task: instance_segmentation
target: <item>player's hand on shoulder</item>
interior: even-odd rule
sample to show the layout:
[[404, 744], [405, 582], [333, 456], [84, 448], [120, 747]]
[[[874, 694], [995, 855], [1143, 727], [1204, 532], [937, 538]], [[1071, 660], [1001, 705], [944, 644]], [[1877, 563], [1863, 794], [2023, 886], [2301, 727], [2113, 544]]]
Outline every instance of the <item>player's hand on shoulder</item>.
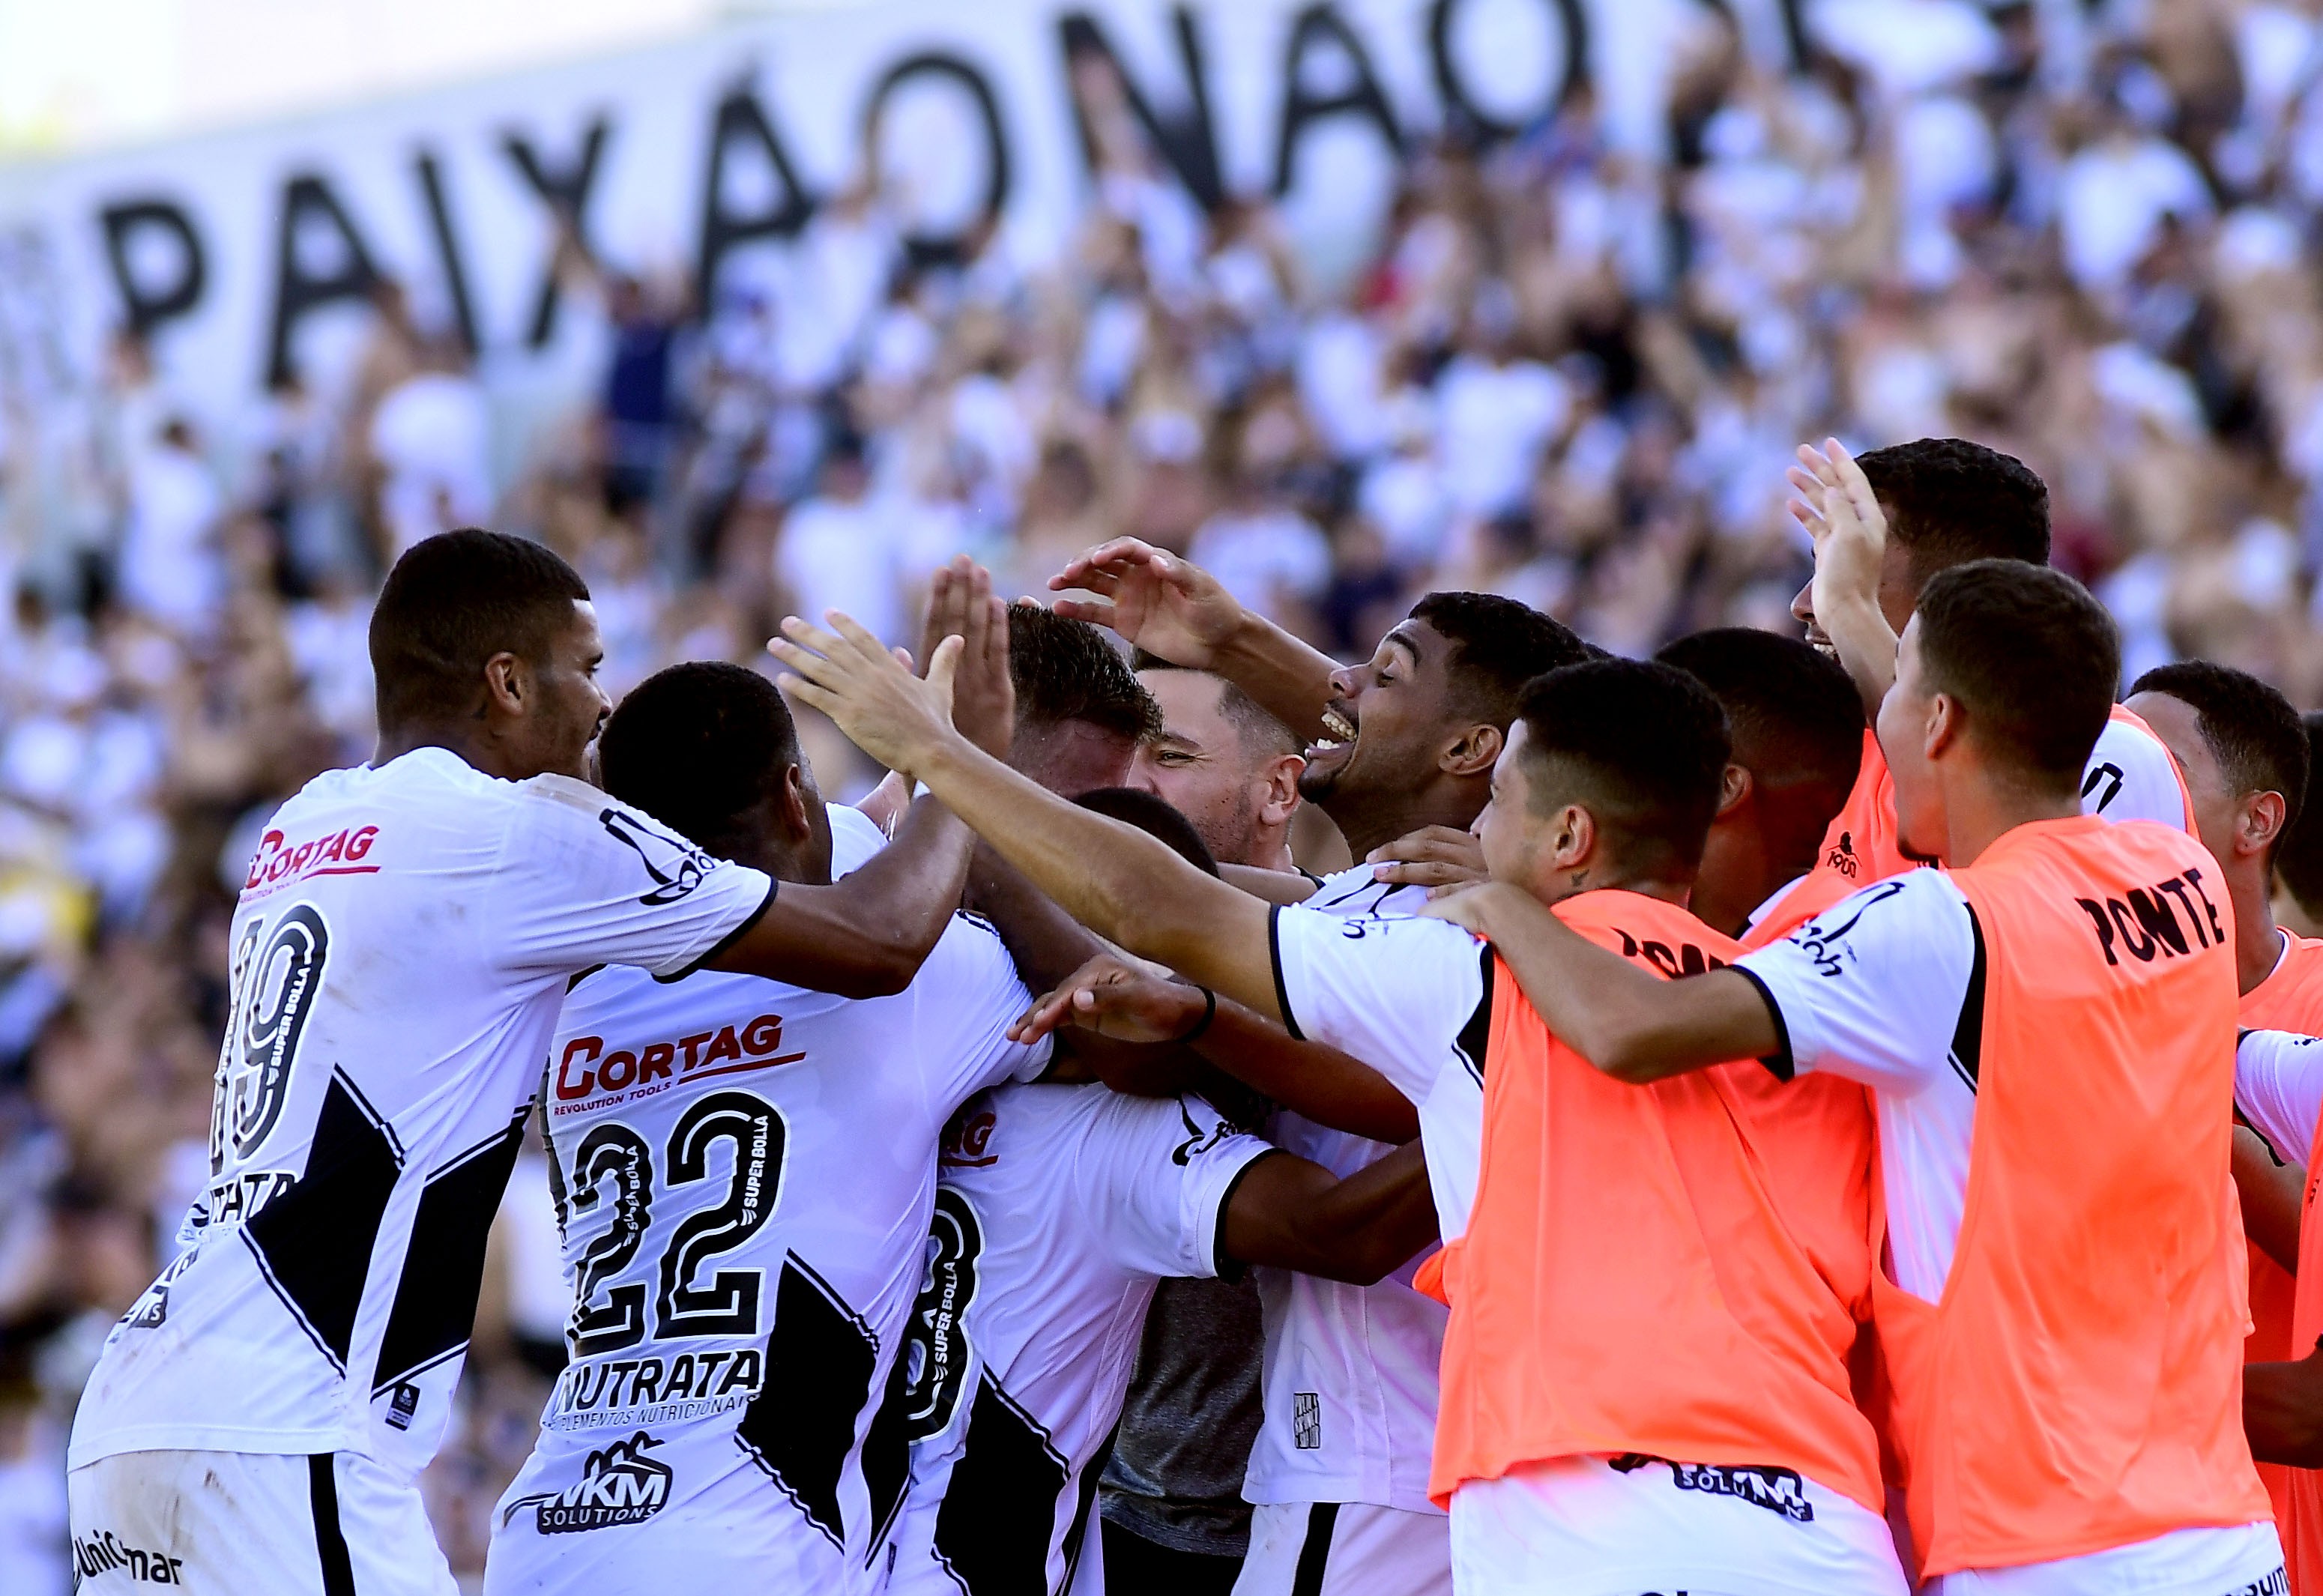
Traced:
[[1505, 907], [1509, 894], [1523, 895], [1520, 888], [1485, 878], [1430, 890], [1430, 900], [1420, 912], [1422, 917], [1447, 921], [1487, 940], [1494, 938], [1501, 922], [1498, 912]]
[[1010, 1040], [1026, 1044], [1070, 1024], [1119, 1041], [1143, 1043], [1176, 1041], [1196, 1028], [1210, 1001], [1201, 988], [1177, 980], [1160, 967], [1110, 952], [1094, 957], [1033, 1004], [1009, 1032]]
[[932, 661], [944, 638], [956, 637], [963, 639], [952, 687], [952, 720], [962, 736], [997, 759], [1008, 754], [1015, 718], [1014, 689], [1009, 666], [1009, 633], [1005, 603], [993, 592], [989, 572], [962, 554], [932, 574], [920, 657]]
[[930, 752], [955, 735], [951, 719], [952, 685], [966, 640], [946, 637], [930, 657], [925, 680], [918, 678], [867, 628], [840, 611], [825, 612], [832, 630], [822, 629], [794, 615], [782, 621], [783, 636], [768, 641], [767, 649], [788, 668], [777, 685], [831, 718], [846, 736], [888, 769], [911, 776]]
[[1109, 628], [1129, 642], [1182, 667], [1209, 669], [1245, 621], [1242, 606], [1212, 574], [1176, 555], [1135, 538], [1118, 538], [1090, 549], [1071, 561], [1047, 583], [1053, 592], [1082, 591], [1097, 595], [1097, 600], [1058, 599], [1052, 606], [1058, 614]]
[[1431, 825], [1381, 846], [1366, 857], [1375, 880], [1400, 885], [1425, 886], [1441, 891], [1481, 881], [1487, 875], [1480, 839], [1469, 830]]

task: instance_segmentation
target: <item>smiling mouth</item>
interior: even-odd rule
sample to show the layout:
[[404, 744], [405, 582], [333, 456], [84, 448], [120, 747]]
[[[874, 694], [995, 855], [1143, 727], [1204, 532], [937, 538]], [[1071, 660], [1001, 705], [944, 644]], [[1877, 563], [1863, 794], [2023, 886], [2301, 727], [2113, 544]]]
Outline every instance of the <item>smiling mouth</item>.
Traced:
[[1309, 749], [1318, 751], [1333, 749], [1354, 742], [1359, 734], [1357, 725], [1345, 712], [1335, 707], [1326, 710], [1320, 720], [1326, 736], [1315, 740]]

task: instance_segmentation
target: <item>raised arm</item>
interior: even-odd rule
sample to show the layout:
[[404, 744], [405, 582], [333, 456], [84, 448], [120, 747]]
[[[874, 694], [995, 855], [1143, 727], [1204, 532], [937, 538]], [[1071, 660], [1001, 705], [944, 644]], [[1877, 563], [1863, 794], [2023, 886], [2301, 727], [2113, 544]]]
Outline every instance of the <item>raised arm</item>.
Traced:
[[1420, 1145], [1416, 1141], [1344, 1179], [1307, 1160], [1284, 1152], [1265, 1156], [1250, 1165], [1231, 1195], [1224, 1218], [1224, 1252], [1243, 1263], [1278, 1267], [1357, 1285], [1375, 1284], [1437, 1238], [1438, 1226]]
[[1767, 1002], [1749, 977], [1724, 969], [1669, 982], [1657, 978], [1575, 932], [1535, 897], [1505, 883], [1487, 882], [1429, 904], [1427, 914], [1452, 921], [1489, 940], [1550, 1031], [1609, 1077], [1640, 1084], [1732, 1060], [1776, 1054], [1784, 1043]]
[[1203, 989], [1107, 953], [1091, 960], [1038, 1002], [1010, 1034], [1027, 1041], [1062, 1025], [1126, 1041], [1156, 1042], [1191, 1037], [1187, 1046], [1220, 1071], [1315, 1124], [1382, 1142], [1403, 1143], [1419, 1134], [1418, 1116], [1410, 1102], [1376, 1070], [1333, 1047], [1292, 1038], [1229, 998], [1207, 999]]
[[1076, 920], [1142, 957], [1156, 959], [1271, 1019], [1280, 1020], [1268, 950], [1267, 905], [1195, 867], [1148, 834], [1060, 799], [973, 746], [952, 727], [946, 710], [957, 643], [940, 648], [925, 682], [912, 677], [857, 622], [834, 613], [832, 634], [790, 617], [769, 647], [794, 674], [782, 679], [785, 689], [827, 714], [874, 758], [922, 782]]
[[1880, 703], [1895, 677], [1897, 637], [1878, 602], [1878, 587], [1887, 539], [1887, 523], [1866, 476], [1849, 452], [1834, 438], [1820, 449], [1802, 445], [1787, 478], [1798, 495], [1789, 501], [1789, 510], [1813, 539], [1815, 561], [1811, 599], [1816, 620], [1857, 685], [1869, 716], [1876, 720]]
[[1059, 614], [1107, 627], [1138, 647], [1183, 667], [1216, 672], [1235, 684], [1304, 738], [1319, 734], [1336, 662], [1263, 618], [1246, 610], [1210, 574], [1181, 558], [1134, 538], [1119, 538], [1100, 546], [1076, 558], [1048, 582], [1053, 591], [1082, 590], [1100, 595], [1100, 602], [1060, 598], [1053, 606]]

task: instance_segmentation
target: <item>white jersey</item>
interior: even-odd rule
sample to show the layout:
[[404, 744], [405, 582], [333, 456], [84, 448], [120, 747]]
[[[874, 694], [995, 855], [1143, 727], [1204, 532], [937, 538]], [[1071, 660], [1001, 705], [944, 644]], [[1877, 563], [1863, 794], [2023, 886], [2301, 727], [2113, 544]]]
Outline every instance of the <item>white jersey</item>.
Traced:
[[488, 1228], [519, 1146], [520, 1128], [570, 977], [603, 962], [676, 977], [711, 956], [762, 913], [775, 888], [766, 875], [718, 860], [584, 783], [550, 775], [515, 784], [485, 776], [446, 750], [422, 748], [388, 763], [321, 775], [281, 807], [265, 830], [232, 922], [232, 998], [213, 1111], [210, 1183], [189, 1214], [178, 1258], [116, 1327], [82, 1398], [70, 1451], [72, 1466], [139, 1449], [365, 1454], [413, 1473], [437, 1450], [473, 1323]]
[[[1800, 928], [1791, 938], [1746, 954], [1734, 965], [1761, 987], [1786, 1040], [1786, 1054], [1769, 1062], [1777, 1073], [1825, 1071], [1871, 1087], [1878, 1120], [1893, 1279], [1905, 1289], [1931, 1303], [1941, 1299], [1952, 1261], [1964, 1208], [1979, 1074], [1985, 953], [1980, 928], [1951, 875], [1930, 867], [1865, 887]], [[2179, 1530], [2155, 1539], [2015, 1571], [2042, 1592], [2108, 1591], [2124, 1588], [2228, 1590], [2266, 1577], [2282, 1560], [2272, 1525]]]
[[[1422, 1255], [1368, 1289], [1272, 1268], [1253, 1270], [1264, 1312], [1265, 1348], [1262, 1381], [1264, 1416], [1245, 1480], [1244, 1496], [1253, 1503], [1362, 1502], [1418, 1512], [1437, 1512], [1426, 1491], [1438, 1399], [1438, 1368], [1447, 1310], [1410, 1286]], [[1345, 931], [1416, 914], [1427, 903], [1426, 888], [1379, 884], [1366, 864], [1328, 876], [1299, 908], [1304, 913], [1336, 918]], [[1324, 1128], [1284, 1110], [1270, 1120], [1270, 1141], [1343, 1177], [1354, 1174], [1392, 1151], [1389, 1145]], [[1277, 995], [1293, 1036], [1299, 1036], [1295, 1004], [1283, 994], [1283, 969], [1276, 965]]]
[[2135, 819], [2152, 820], [2190, 834], [2197, 829], [2187, 807], [2187, 795], [2173, 757], [2151, 731], [2131, 720], [2110, 718], [2098, 738], [2085, 769], [2081, 790], [2082, 811], [2116, 822]]
[[2277, 1031], [2254, 1031], [2244, 1033], [2237, 1050], [2235, 1094], [2236, 1106], [2280, 1158], [2291, 1163], [2308, 1163], [2318, 1121], [2323, 1119], [2323, 1039]]
[[1085, 1554], [1097, 1485], [1125, 1395], [1148, 1305], [1158, 1279], [1218, 1274], [1226, 1206], [1244, 1171], [1273, 1148], [1231, 1127], [1203, 1100], [1127, 1097], [1096, 1084], [1003, 1087], [969, 1104], [946, 1136], [927, 1273], [910, 1331], [913, 1369], [904, 1405], [914, 1433], [911, 1484], [888, 1590], [937, 1596], [998, 1596], [1065, 1590]]
[[995, 1082], [1039, 1073], [1050, 1047], [1011, 1043], [1005, 1032], [1032, 1001], [988, 925], [956, 916], [904, 993], [853, 1001], [745, 976], [703, 973], [669, 986], [604, 970], [574, 987], [558, 1023], [543, 1097], [574, 1305], [567, 1337], [573, 1359], [556, 1383], [535, 1448], [497, 1511], [486, 1584], [491, 1592], [654, 1589], [678, 1559], [713, 1585], [704, 1556], [777, 1590], [875, 1589], [905, 1480], [906, 1437], [881, 1410], [897, 1364], [935, 1198], [935, 1155], [941, 1127], [963, 1101]]

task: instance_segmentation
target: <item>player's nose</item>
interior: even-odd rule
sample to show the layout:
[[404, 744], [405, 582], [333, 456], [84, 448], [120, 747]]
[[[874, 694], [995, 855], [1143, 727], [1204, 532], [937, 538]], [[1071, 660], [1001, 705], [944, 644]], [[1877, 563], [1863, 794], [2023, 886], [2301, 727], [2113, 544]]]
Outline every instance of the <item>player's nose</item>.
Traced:
[[1813, 624], [1814, 618], [1812, 601], [1812, 578], [1797, 591], [1791, 602], [1790, 614], [1804, 626]]

